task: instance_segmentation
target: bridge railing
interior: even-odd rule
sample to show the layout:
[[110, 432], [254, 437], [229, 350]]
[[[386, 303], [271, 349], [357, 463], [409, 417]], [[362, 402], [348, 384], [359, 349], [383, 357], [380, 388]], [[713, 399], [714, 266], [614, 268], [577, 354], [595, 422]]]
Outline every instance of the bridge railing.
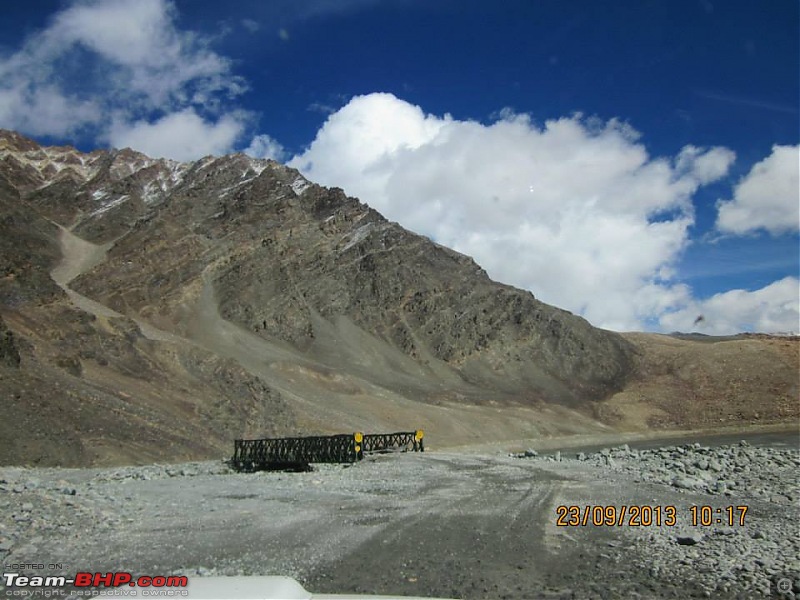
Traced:
[[397, 451], [424, 451], [422, 430], [411, 432], [401, 432], [386, 434], [371, 434], [365, 435], [360, 432], [327, 436], [316, 436], [285, 438], [239, 439], [234, 441], [234, 454], [229, 464], [238, 471], [248, 471], [282, 469], [307, 470], [310, 463], [352, 463], [362, 459], [364, 454]]
[[424, 451], [423, 438], [423, 432], [420, 430], [412, 432], [399, 432], [387, 434], [366, 434], [363, 438], [363, 453], [400, 451]]

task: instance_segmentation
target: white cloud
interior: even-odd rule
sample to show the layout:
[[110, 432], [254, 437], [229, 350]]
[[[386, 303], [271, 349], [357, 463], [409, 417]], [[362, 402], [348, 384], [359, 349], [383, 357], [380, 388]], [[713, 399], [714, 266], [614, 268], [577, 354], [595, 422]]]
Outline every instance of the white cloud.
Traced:
[[261, 27], [259, 22], [253, 19], [246, 18], [241, 20], [241, 24], [247, 31], [251, 33], [255, 33], [259, 31]]
[[174, 25], [175, 11], [173, 5], [165, 0], [94, 0], [74, 4], [56, 16], [52, 25], [42, 36], [55, 53], [81, 46], [90, 50], [115, 67], [115, 84], [121, 88], [113, 91], [118, 93], [124, 89], [128, 95], [157, 108], [167, 101], [190, 101], [193, 94], [205, 95], [223, 91], [235, 95], [243, 91], [243, 81], [230, 73], [228, 60], [208, 49], [208, 42], [196, 34], [178, 30]]
[[671, 267], [688, 241], [688, 229], [694, 219], [691, 197], [700, 186], [724, 177], [735, 155], [724, 148], [700, 149], [688, 145], [675, 159], [649, 157], [635, 130], [616, 120], [605, 122], [576, 115], [536, 125], [526, 116], [506, 111], [501, 120], [489, 125], [424, 114], [422, 110], [387, 93], [357, 97], [328, 119], [307, 151], [290, 162], [312, 180], [341, 187], [407, 227], [474, 257], [495, 279], [531, 290], [542, 300], [582, 314], [597, 325], [617, 329], [640, 329], [691, 298], [688, 288], [671, 280]]
[[282, 145], [273, 138], [266, 134], [262, 134], [254, 137], [251, 141], [250, 145], [242, 151], [244, 153], [255, 158], [271, 159], [278, 161], [283, 161], [286, 157], [286, 153]]
[[[76, 0], [54, 16], [46, 28], [31, 35], [17, 52], [0, 58], [0, 126], [36, 135], [66, 135], [80, 131], [101, 140], [126, 140], [138, 150], [179, 158], [197, 158], [209, 147], [225, 153], [233, 148], [232, 130], [241, 132], [249, 116], [242, 111], [224, 110], [225, 101], [245, 91], [244, 81], [231, 73], [229, 60], [210, 50], [210, 41], [197, 34], [177, 29], [175, 25], [175, 9], [168, 0]], [[162, 134], [167, 130], [175, 131], [177, 122], [189, 125], [187, 133], [176, 140]], [[209, 140], [186, 141], [202, 129], [211, 135]], [[201, 108], [206, 116], [217, 122], [212, 124], [196, 115]], [[198, 147], [198, 154], [190, 154], [191, 147]]]
[[82, 126], [98, 123], [102, 117], [102, 108], [92, 99], [82, 99], [66, 94], [56, 86], [44, 83], [34, 86], [10, 78], [4, 78], [0, 68], [0, 81], [5, 80], [6, 85], [0, 84], [0, 127], [16, 130], [34, 135], [67, 135]]
[[[650, 157], [636, 131], [624, 123], [573, 116], [539, 123], [505, 108], [491, 125], [430, 114], [387, 93], [357, 97], [331, 114], [308, 150], [290, 161], [315, 182], [342, 187], [404, 225], [476, 258], [495, 279], [532, 290], [540, 299], [580, 313], [598, 325], [616, 329], [638, 329], [660, 323], [665, 328], [682, 328], [700, 312], [715, 313], [714, 322], [730, 329], [764, 328], [797, 316], [797, 308], [769, 286], [757, 292], [730, 292], [700, 303], [692, 298], [691, 290], [674, 279], [674, 263], [689, 242], [689, 228], [694, 222], [693, 196], [698, 188], [725, 177], [735, 156], [729, 149], [686, 146], [675, 157]], [[247, 127], [256, 117], [230, 105], [247, 87], [232, 71], [230, 61], [212, 50], [210, 38], [177, 28], [175, 6], [168, 0], [73, 0], [52, 18], [46, 28], [29, 36], [18, 51], [0, 56], [0, 126], [36, 135], [66, 136], [78, 133], [115, 146], [129, 146], [152, 155], [187, 160], [240, 148]], [[753, 168], [735, 189], [732, 200], [719, 203], [718, 230], [738, 235], [762, 228], [774, 234], [798, 230], [798, 147], [775, 146], [771, 155]], [[370, 5], [378, 0], [323, 0], [300, 4], [286, 0], [261, 8], [277, 18], [241, 22], [251, 32], [262, 22], [288, 23]], [[286, 151], [271, 136], [250, 134], [247, 154], [283, 160]], [[761, 315], [779, 315], [757, 321], [744, 309], [758, 295]], [[783, 295], [797, 279], [773, 283]]]
[[[800, 332], [800, 302], [798, 294], [800, 283], [797, 278], [787, 277], [755, 291], [733, 290], [718, 294], [704, 301], [692, 301], [677, 311], [664, 315], [660, 321], [665, 331], [696, 331], [707, 334], [723, 335], [747, 331], [772, 332]], [[701, 315], [703, 319], [696, 322]]]
[[152, 157], [168, 157], [177, 160], [188, 161], [202, 156], [223, 154], [231, 148], [234, 142], [242, 134], [242, 124], [232, 117], [224, 116], [216, 122], [210, 122], [203, 119], [191, 107], [178, 112], [172, 113], [154, 122], [140, 121], [132, 123], [118, 122], [112, 125], [109, 134], [109, 142], [116, 147], [132, 147]]
[[693, 172], [701, 183], [710, 183], [724, 177], [727, 173], [730, 166], [735, 159], [735, 153], [725, 148], [716, 148], [707, 152], [690, 145], [683, 148], [676, 160], [676, 171], [681, 172]]
[[799, 231], [800, 225], [800, 146], [786, 146], [774, 145], [771, 155], [755, 165], [734, 189], [734, 197], [731, 201], [719, 201], [717, 227], [721, 232], [741, 235], [763, 229], [774, 235]]
[[342, 187], [363, 200], [374, 204], [381, 211], [389, 208], [386, 189], [394, 164], [387, 164], [381, 169], [381, 160], [404, 150], [418, 148], [432, 139], [447, 121], [430, 116], [426, 117], [420, 108], [399, 100], [390, 94], [377, 93], [358, 97], [330, 116], [307, 152], [287, 163], [303, 171], [318, 183]]
[[63, 48], [75, 44], [80, 44], [116, 63], [134, 68], [150, 67], [159, 68], [159, 53], [166, 52], [173, 57], [182, 53], [180, 36], [171, 26], [171, 6], [159, 0], [142, 0], [132, 3], [121, 0], [106, 0], [89, 2], [75, 3], [55, 16], [51, 25], [42, 38], [54, 48]]

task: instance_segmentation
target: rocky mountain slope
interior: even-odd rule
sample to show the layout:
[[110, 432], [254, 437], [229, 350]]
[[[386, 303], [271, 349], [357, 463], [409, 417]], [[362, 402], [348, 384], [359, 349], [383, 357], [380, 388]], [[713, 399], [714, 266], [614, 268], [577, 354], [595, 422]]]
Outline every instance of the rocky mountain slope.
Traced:
[[[82, 153], [72, 148], [43, 147], [12, 132], [0, 131], [0, 392], [6, 400], [0, 407], [0, 463], [73, 464], [176, 460], [226, 455], [234, 437], [423, 427], [440, 444], [553, 435], [693, 424], [694, 412], [679, 403], [689, 397], [704, 405], [700, 424], [719, 424], [725, 404], [713, 392], [728, 382], [734, 396], [742, 389], [732, 370], [714, 371], [713, 345], [665, 338], [680, 346], [665, 368], [661, 336], [624, 336], [594, 328], [581, 318], [538, 301], [529, 293], [496, 283], [471, 259], [407, 231], [343, 192], [311, 184], [294, 170], [274, 162], [234, 155], [185, 163], [153, 159], [131, 150]], [[759, 348], [742, 356], [769, 364], [757, 419], [767, 422], [797, 419], [797, 340], [788, 339], [785, 346], [754, 340]], [[652, 397], [652, 389], [678, 392]], [[686, 359], [702, 365], [693, 371]]]

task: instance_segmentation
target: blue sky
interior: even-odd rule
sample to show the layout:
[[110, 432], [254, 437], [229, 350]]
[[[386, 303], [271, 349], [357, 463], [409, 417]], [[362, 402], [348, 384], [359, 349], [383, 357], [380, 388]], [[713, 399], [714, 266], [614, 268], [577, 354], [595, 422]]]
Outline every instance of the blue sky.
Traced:
[[0, 7], [0, 127], [16, 129], [44, 142], [69, 143], [84, 149], [127, 145], [153, 155], [186, 160], [238, 150], [287, 162], [318, 183], [340, 186], [403, 225], [476, 258], [495, 279], [530, 289], [541, 299], [585, 316], [594, 324], [615, 329], [694, 330], [706, 333], [798, 330], [798, 145], [800, 134], [800, 5], [794, 0], [762, 2], [695, 0], [596, 2], [583, 1], [247, 0], [224, 3], [199, 0], [30, 1]]

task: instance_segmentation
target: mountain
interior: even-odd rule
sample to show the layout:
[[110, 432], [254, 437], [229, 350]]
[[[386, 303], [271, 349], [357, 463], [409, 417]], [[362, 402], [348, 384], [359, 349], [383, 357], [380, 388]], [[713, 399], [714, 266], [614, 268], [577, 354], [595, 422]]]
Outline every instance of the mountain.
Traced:
[[[665, 389], [692, 387], [697, 377], [730, 378], [706, 365], [685, 384], [680, 353], [675, 368], [663, 374], [664, 351], [653, 336], [625, 336], [591, 327], [584, 319], [536, 300], [530, 293], [491, 281], [473, 260], [408, 231], [338, 189], [317, 186], [287, 166], [238, 154], [183, 163], [151, 158], [129, 149], [82, 153], [70, 147], [44, 147], [13, 132], [0, 130], [0, 393], [8, 400], [0, 408], [0, 462], [75, 465], [188, 459], [228, 454], [234, 437], [424, 428], [435, 445], [579, 433], [604, 433], [619, 427], [682, 426], [692, 421], [677, 398], [659, 403], [641, 393], [659, 377]], [[762, 421], [791, 418], [791, 363], [797, 340], [785, 338], [786, 345], [764, 356], [776, 372]], [[716, 419], [722, 408], [712, 401], [706, 417]], [[673, 339], [676, 343], [709, 349], [711, 345]]]

